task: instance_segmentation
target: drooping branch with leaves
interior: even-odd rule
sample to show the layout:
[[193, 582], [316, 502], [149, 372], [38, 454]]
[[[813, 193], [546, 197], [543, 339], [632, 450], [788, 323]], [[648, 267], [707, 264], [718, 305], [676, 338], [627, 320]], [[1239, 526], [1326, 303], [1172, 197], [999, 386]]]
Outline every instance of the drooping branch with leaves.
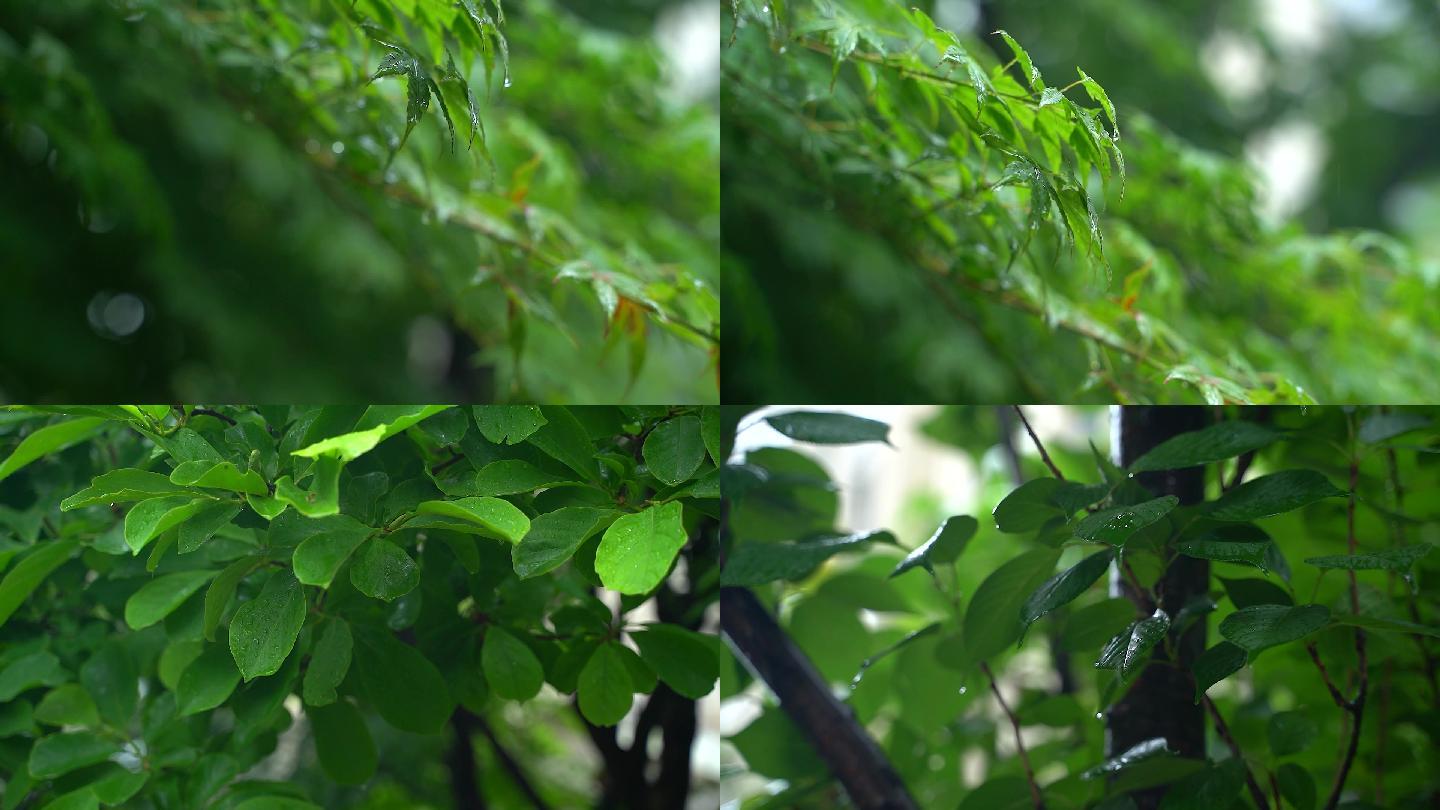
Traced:
[[[1371, 231], [1310, 235], [1292, 225], [1268, 226], [1258, 218], [1255, 182], [1242, 163], [1194, 148], [1109, 93], [1081, 65], [1072, 76], [1043, 75], [1025, 46], [1005, 31], [966, 37], [938, 27], [924, 11], [892, 0], [738, 0], [730, 5], [728, 43], [722, 55], [727, 309], [736, 315], [727, 346], [755, 360], [727, 378], [727, 390], [743, 401], [1188, 402], [1426, 401], [1440, 392], [1424, 367], [1422, 343], [1440, 333], [1440, 319], [1419, 301], [1434, 295], [1434, 277], [1395, 240]], [[1394, 372], [1378, 379], [1368, 371], [1382, 364]]]
[[[14, 260], [1, 310], [0, 384], [14, 400], [107, 401], [145, 391], [161, 402], [194, 392], [252, 401], [431, 400], [716, 402], [719, 323], [717, 116], [711, 99], [673, 89], [668, 66], [654, 39], [600, 29], [553, 0], [504, 5], [498, 0], [155, 2], [151, 0], [64, 0], [12, 10], [0, 24], [0, 95], [5, 96], [0, 156], [6, 171], [0, 244]], [[96, 333], [80, 314], [97, 291], [132, 293], [144, 303], [144, 321], [122, 335]], [[64, 375], [51, 353], [9, 350], [23, 344], [70, 347], [65, 359], [88, 372]], [[103, 300], [89, 320], [103, 328]]]

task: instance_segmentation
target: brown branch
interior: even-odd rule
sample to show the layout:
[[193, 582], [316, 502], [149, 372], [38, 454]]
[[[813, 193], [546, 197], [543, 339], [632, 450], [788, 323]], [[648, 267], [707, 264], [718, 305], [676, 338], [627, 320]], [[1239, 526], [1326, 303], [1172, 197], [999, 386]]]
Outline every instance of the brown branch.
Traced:
[[1023, 411], [1018, 404], [1013, 406], [1015, 412], [1024, 426], [1043, 461], [1057, 479], [1064, 481], [1065, 477], [1054, 463], [1028, 421]]
[[1018, 753], [1025, 771], [1033, 802], [1036, 810], [1044, 810], [1045, 805], [1026, 751], [1021, 734], [1021, 728], [1018, 718], [1007, 703], [999, 689], [994, 675], [987, 663], [982, 661], [980, 667], [989, 680], [990, 686], [1000, 706], [1009, 719], [1012, 726]]
[[[1268, 810], [1268, 804], [1263, 790], [1256, 780], [1245, 760], [1237, 741], [1233, 737], [1218, 708], [1209, 696], [1204, 695], [1203, 702], [1211, 717], [1218, 733], [1230, 749], [1235, 759], [1240, 762], [1245, 773], [1246, 781], [1251, 796], [1259, 810]], [[1278, 799], [1275, 807], [1279, 807]]]
[[780, 706], [844, 787], [856, 810], [918, 810], [918, 806], [884, 753], [851, 711], [835, 697], [829, 686], [751, 591], [737, 587], [722, 587], [720, 592], [722, 627], [725, 635], [780, 701]]
[[[1348, 745], [1334, 779], [1331, 791], [1325, 805], [1325, 810], [1336, 810], [1344, 785], [1356, 757], [1363, 724], [1363, 715], [1368, 689], [1368, 662], [1366, 648], [1366, 634], [1361, 628], [1355, 628], [1355, 646], [1357, 655], [1358, 683], [1356, 697], [1352, 700], [1344, 701], [1338, 690], [1325, 678], [1333, 696], [1342, 699], [1341, 707], [1352, 716]], [[1356, 550], [1356, 541], [1354, 517], [1357, 494], [1359, 461], [1353, 450], [1353, 418], [1352, 414], [1352, 450], [1349, 471], [1349, 497], [1347, 505], [1347, 547], [1352, 556]], [[1350, 599], [1353, 613], [1359, 614], [1358, 584], [1354, 569], [1349, 569]], [[1318, 655], [1311, 646], [1311, 654], [1316, 663], [1320, 663]]]

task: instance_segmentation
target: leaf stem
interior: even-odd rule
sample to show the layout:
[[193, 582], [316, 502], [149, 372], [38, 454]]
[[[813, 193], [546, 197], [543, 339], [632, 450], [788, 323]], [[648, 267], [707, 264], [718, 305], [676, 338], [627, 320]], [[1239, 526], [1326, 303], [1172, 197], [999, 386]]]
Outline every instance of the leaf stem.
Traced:
[[1044, 810], [1045, 805], [1037, 783], [1022, 739], [1021, 728], [1018, 718], [1005, 700], [999, 689], [995, 676], [987, 663], [982, 661], [980, 667], [989, 680], [991, 689], [1001, 708], [1007, 716], [1013, 728], [1017, 750], [1026, 774], [1034, 806], [1038, 810]]

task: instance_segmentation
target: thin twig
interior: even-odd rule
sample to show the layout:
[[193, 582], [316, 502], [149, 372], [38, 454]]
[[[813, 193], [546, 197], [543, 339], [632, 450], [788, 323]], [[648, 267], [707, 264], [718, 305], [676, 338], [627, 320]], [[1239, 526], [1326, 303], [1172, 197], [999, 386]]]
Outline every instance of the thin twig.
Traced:
[[235, 426], [238, 423], [234, 419], [217, 411], [206, 408], [196, 408], [191, 411], [191, 416], [210, 416], [226, 423], [231, 426]]
[[[1365, 631], [1355, 627], [1355, 647], [1357, 655], [1358, 684], [1355, 699], [1342, 702], [1342, 706], [1353, 719], [1349, 731], [1349, 742], [1335, 777], [1330, 794], [1324, 806], [1326, 810], [1336, 810], [1347, 778], [1356, 756], [1361, 735], [1368, 684], [1368, 665]], [[1354, 419], [1353, 414], [1350, 418], [1350, 436], [1349, 497], [1347, 505], [1347, 545], [1349, 554], [1354, 555], [1356, 550], [1354, 516], [1357, 494], [1359, 461], [1354, 446]], [[1359, 614], [1358, 584], [1354, 569], [1350, 569], [1350, 600], [1353, 613]], [[1332, 696], [1340, 696], [1327, 677], [1327, 685], [1332, 689]], [[1310, 646], [1312, 658], [1319, 664], [1318, 654]]]
[[1259, 785], [1249, 767], [1245, 762], [1244, 757], [1238, 744], [1232, 735], [1219, 710], [1209, 696], [1205, 695], [1202, 700], [1213, 721], [1217, 731], [1230, 749], [1235, 759], [1240, 762], [1244, 770], [1248, 789], [1259, 810], [1268, 810], [1268, 804], [1263, 790]]
[[1021, 728], [1018, 718], [1007, 703], [999, 689], [994, 675], [987, 663], [982, 661], [980, 667], [989, 680], [991, 688], [1000, 706], [1009, 719], [1013, 729], [1017, 750], [1026, 774], [1029, 785], [1033, 803], [1036, 810], [1041, 810], [1045, 807], [1043, 799], [1032, 769], [1021, 735]]
[[1064, 481], [1065, 477], [1054, 463], [1028, 421], [1020, 406], [1014, 405], [1014, 410], [1024, 426], [1043, 461], [1057, 479]]

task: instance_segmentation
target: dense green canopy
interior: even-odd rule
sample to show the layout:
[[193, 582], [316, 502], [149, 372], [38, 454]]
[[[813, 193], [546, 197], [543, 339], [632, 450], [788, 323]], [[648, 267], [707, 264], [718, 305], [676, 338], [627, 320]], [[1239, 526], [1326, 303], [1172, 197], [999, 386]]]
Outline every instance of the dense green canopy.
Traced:
[[[1401, 241], [1369, 229], [1309, 230], [1297, 221], [1269, 222], [1252, 171], [1237, 157], [1246, 133], [1267, 123], [1226, 110], [1201, 68], [1203, 35], [1229, 26], [1243, 32], [1255, 28], [1236, 5], [1182, 4], [1172, 11], [1120, 0], [1091, 0], [1057, 12], [1049, 5], [982, 4], [990, 16], [951, 32], [929, 16], [970, 4], [912, 4], [885, 0], [735, 0], [725, 22], [730, 42], [722, 55], [725, 310], [732, 323], [724, 349], [748, 362], [726, 365], [725, 392], [736, 401], [1204, 401], [1215, 402], [1424, 401], [1440, 394], [1432, 357], [1440, 321], [1434, 306], [1440, 272]], [[1357, 197], [1369, 202], [1396, 179], [1391, 165], [1371, 167], [1349, 128], [1335, 126], [1335, 163], [1359, 160], [1365, 184], [1305, 213], [1315, 224], [1376, 225], [1379, 217], [1355, 215]], [[1313, 118], [1368, 117], [1357, 94], [1325, 111], [1303, 98]], [[1287, 107], [1268, 95], [1260, 107], [1273, 120]], [[1383, 53], [1384, 45], [1363, 39], [1367, 54]]]
[[273, 401], [349, 398], [693, 402], [715, 399], [718, 328], [718, 127], [713, 94], [678, 88], [653, 34], [658, 3], [631, 4], [605, 19], [582, 19], [556, 1], [410, 0], [404, 2], [60, 0], [10, 8], [0, 26], [0, 97], [5, 98], [0, 139], [0, 248], [7, 268], [0, 303], [0, 388], [11, 400], [138, 398], [169, 401], [185, 396]]

